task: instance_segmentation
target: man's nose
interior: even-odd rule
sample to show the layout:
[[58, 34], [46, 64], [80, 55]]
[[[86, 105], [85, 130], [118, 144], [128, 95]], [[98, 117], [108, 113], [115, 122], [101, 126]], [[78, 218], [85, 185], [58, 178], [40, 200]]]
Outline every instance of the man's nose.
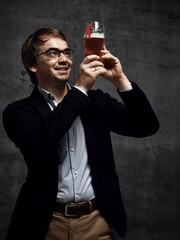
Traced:
[[67, 59], [67, 57], [63, 54], [65, 53], [60, 53], [60, 55], [58, 59], [58, 61], [63, 62], [65, 61], [66, 63]]

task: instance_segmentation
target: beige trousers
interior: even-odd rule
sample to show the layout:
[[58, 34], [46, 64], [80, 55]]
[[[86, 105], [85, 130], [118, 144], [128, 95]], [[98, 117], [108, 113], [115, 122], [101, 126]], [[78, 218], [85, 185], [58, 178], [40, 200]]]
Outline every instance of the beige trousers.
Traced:
[[109, 240], [113, 239], [112, 236], [113, 235], [112, 230], [106, 221], [101, 215], [99, 211], [100, 210], [95, 210], [90, 214], [79, 217], [80, 218], [65, 217], [61, 214], [54, 211], [45, 240]]

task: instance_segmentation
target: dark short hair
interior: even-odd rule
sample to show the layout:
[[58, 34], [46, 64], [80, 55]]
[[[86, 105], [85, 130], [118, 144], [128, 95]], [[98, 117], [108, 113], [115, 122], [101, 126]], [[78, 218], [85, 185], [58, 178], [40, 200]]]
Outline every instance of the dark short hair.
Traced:
[[46, 27], [38, 30], [29, 36], [25, 41], [22, 46], [21, 53], [22, 62], [23, 62], [25, 69], [29, 75], [31, 80], [34, 85], [37, 85], [38, 81], [35, 73], [30, 70], [29, 68], [36, 65], [36, 60], [37, 54], [36, 50], [38, 45], [42, 45], [47, 41], [48, 41], [50, 37], [56, 37], [66, 41], [67, 43], [67, 40], [64, 34], [61, 30], [51, 27]]

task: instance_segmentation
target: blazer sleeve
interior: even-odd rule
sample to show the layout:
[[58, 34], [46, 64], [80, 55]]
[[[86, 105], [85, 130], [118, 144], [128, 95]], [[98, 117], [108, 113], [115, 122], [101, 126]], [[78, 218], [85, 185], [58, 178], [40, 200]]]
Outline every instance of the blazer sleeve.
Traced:
[[142, 90], [136, 84], [132, 82], [133, 89], [127, 92], [118, 92], [118, 93], [123, 101], [123, 103], [119, 103], [116, 99], [112, 98], [106, 93], [106, 108], [108, 119], [108, 123], [110, 127], [111, 131], [125, 136], [140, 137], [144, 137], [149, 136], [155, 134], [158, 130], [160, 125], [156, 115], [149, 102]]
[[50, 147], [57, 146], [58, 142], [64, 135], [71, 126], [73, 122], [76, 118], [87, 106], [90, 100], [88, 97], [75, 88], [72, 88], [64, 98], [61, 103], [59, 103], [56, 109], [52, 111], [46, 109], [47, 115], [42, 117], [38, 109], [36, 104], [32, 103], [30, 97], [26, 99], [20, 100], [7, 106], [3, 113], [3, 121], [4, 127], [7, 133], [10, 138], [23, 152], [28, 153], [33, 150], [34, 151], [41, 151], [45, 152], [48, 149], [52, 150]]

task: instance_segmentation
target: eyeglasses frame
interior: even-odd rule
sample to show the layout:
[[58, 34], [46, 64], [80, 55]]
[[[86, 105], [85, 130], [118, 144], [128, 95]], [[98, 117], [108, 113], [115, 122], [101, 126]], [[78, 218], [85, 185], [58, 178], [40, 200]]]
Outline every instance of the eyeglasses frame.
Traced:
[[[65, 50], [60, 50], [57, 48], [49, 48], [49, 49], [41, 53], [37, 53], [36, 56], [40, 56], [41, 55], [46, 54], [50, 51], [53, 50], [57, 51], [58, 53], [58, 59], [60, 56], [62, 52], [65, 56], [67, 56], [63, 53], [66, 51], [70, 51], [71, 52], [70, 57], [71, 61], [73, 57], [72, 54], [75, 52], [69, 48], [63, 49]], [[47, 55], [45, 56], [49, 57]]]

